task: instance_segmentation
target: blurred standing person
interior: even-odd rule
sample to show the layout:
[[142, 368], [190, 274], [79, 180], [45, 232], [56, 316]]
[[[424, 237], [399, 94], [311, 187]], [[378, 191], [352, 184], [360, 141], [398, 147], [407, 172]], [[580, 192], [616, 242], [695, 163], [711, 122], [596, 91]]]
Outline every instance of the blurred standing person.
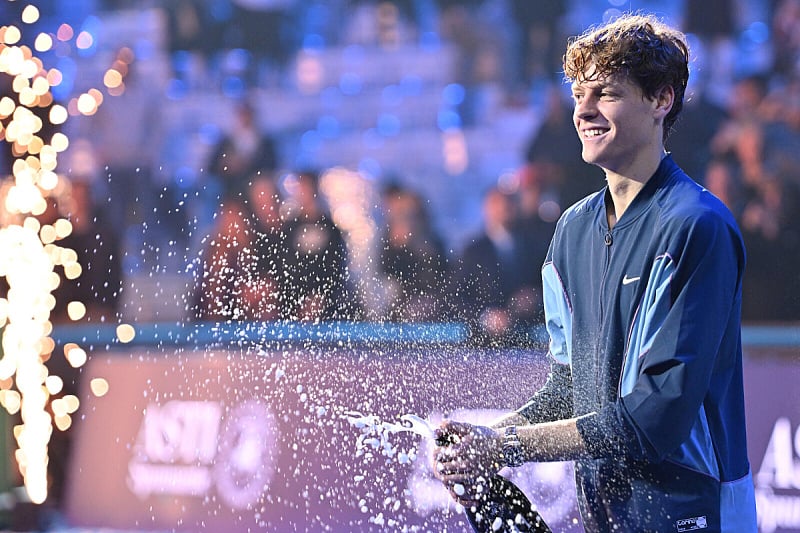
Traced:
[[460, 318], [473, 327], [473, 339], [479, 343], [502, 344], [525, 342], [527, 338], [525, 328], [532, 326], [539, 315], [541, 303], [541, 284], [538, 271], [545, 257], [534, 258], [530, 256], [531, 250], [519, 228], [515, 198], [494, 186], [483, 195], [482, 212], [483, 225], [480, 231], [472, 237], [461, 253], [456, 266], [455, 282]]
[[725, 117], [720, 121], [710, 141], [711, 156], [731, 156], [738, 160], [743, 171], [743, 182], [746, 186], [750, 180], [757, 179], [753, 175], [761, 172], [763, 155], [762, 144], [764, 122], [762, 113], [769, 82], [766, 75], [751, 75], [736, 81], [725, 109]]
[[[738, 81], [729, 120], [724, 123], [714, 137], [711, 146], [718, 158], [727, 159], [740, 185], [742, 202], [739, 218], [749, 255], [743, 288], [743, 319], [752, 322], [775, 320], [790, 320], [798, 316], [798, 304], [790, 288], [798, 286], [797, 269], [793, 268], [800, 248], [797, 224], [791, 215], [798, 207], [798, 151], [800, 136], [784, 119], [791, 116], [791, 102], [781, 102], [780, 116], [776, 113], [774, 101], [770, 101], [767, 95], [768, 78], [764, 76], [751, 76]], [[779, 266], [774, 257], [785, 258]]]
[[[709, 95], [708, 86], [712, 84], [708, 79], [701, 78], [693, 81], [687, 88], [686, 101], [680, 117], [669, 136], [666, 147], [672, 154], [678, 164], [688, 175], [700, 178], [705, 174], [707, 165], [713, 157], [711, 148], [712, 140], [719, 130], [721, 126], [729, 117], [725, 108], [714, 101]], [[697, 72], [697, 79], [704, 74]]]
[[539, 166], [527, 164], [521, 167], [517, 173], [518, 186], [514, 194], [516, 200], [517, 214], [516, 229], [521, 235], [524, 241], [525, 252], [536, 272], [536, 285], [541, 290], [541, 282], [540, 269], [545, 259], [555, 229], [556, 223], [563, 210], [559, 197], [549, 191], [548, 178]]
[[386, 277], [389, 297], [388, 308], [385, 313], [388, 320], [398, 322], [417, 322], [440, 321], [445, 311], [443, 287], [447, 270], [447, 257], [440, 237], [433, 227], [424, 200], [417, 192], [399, 184], [389, 184], [382, 193], [385, 216], [385, 223], [379, 256], [381, 274]]
[[261, 128], [256, 110], [250, 102], [242, 101], [235, 104], [234, 120], [229, 129], [219, 140], [213, 149], [207, 167], [211, 175], [218, 180], [222, 191], [222, 195], [242, 195], [247, 193], [250, 178], [258, 172], [274, 172], [278, 166], [278, 153], [275, 138]]
[[562, 19], [567, 12], [568, 4], [567, 0], [540, 0], [534, 3], [529, 0], [512, 0], [510, 7], [512, 17], [517, 26], [518, 36], [516, 53], [519, 59], [514, 77], [522, 83], [528, 91], [536, 81], [548, 82], [557, 78], [561, 69], [560, 58], [566, 39], [562, 27]]
[[708, 70], [707, 78], [714, 81], [708, 87], [710, 98], [718, 104], [723, 105], [733, 85], [737, 63], [744, 63], [745, 58], [737, 56], [736, 43], [738, 27], [736, 16], [741, 10], [738, 0], [706, 0], [699, 2], [690, 0], [683, 2], [682, 27], [686, 33], [697, 35], [701, 49], [695, 53], [700, 63], [700, 70]]
[[525, 405], [488, 427], [446, 420], [437, 432], [454, 444], [437, 447], [435, 472], [459, 502], [470, 508], [478, 503], [486, 480], [504, 465], [512, 467], [528, 462], [575, 460], [579, 510], [588, 532], [704, 530], [712, 533], [757, 531], [754, 486], [747, 453], [740, 321], [745, 253], [741, 235], [731, 212], [716, 198], [689, 178], [664, 149], [665, 137], [681, 109], [688, 76], [689, 51], [683, 34], [649, 15], [623, 15], [570, 41], [564, 60], [564, 71], [572, 84], [574, 125], [582, 143], [582, 159], [603, 169], [608, 185], [569, 208], [559, 220], [543, 270], [545, 317], [550, 340], [551, 371], [544, 386]]
[[[158, 224], [157, 200], [160, 196], [156, 172], [155, 147], [164, 145], [164, 130], [163, 113], [158, 82], [144, 76], [131, 48], [121, 48], [117, 54], [116, 60], [126, 63], [128, 71], [124, 79], [124, 91], [121, 95], [105, 99], [90, 122], [79, 123], [80, 137], [89, 140], [94, 150], [98, 168], [103, 169], [103, 180], [99, 180], [93, 184], [105, 197], [105, 201], [97, 206], [103, 210], [106, 219], [125, 249], [131, 251], [134, 256], [141, 251], [159, 248], [163, 242], [169, 240], [168, 234], [170, 230]], [[126, 265], [126, 271], [132, 270], [131, 265]], [[143, 228], [149, 224], [146, 236]]]
[[713, 194], [723, 202], [739, 221], [742, 209], [742, 192], [741, 185], [731, 163], [724, 158], [715, 158], [708, 162], [703, 178], [703, 185]]
[[800, 74], [800, 0], [777, 0], [772, 2], [773, 6], [772, 15], [770, 23], [772, 30], [770, 42], [773, 56], [772, 70], [779, 76], [787, 80]]
[[317, 321], [322, 320], [351, 319], [361, 311], [353, 298], [348, 297], [349, 290], [348, 259], [345, 238], [324, 209], [324, 200], [320, 196], [318, 172], [311, 170], [306, 170], [283, 177], [283, 185], [288, 193], [285, 204], [286, 222], [285, 230], [286, 248], [286, 296], [283, 302], [283, 316], [291, 320]]
[[234, 39], [238, 47], [248, 51], [251, 55], [248, 70], [249, 77], [248, 82], [251, 87], [277, 86], [281, 79], [284, 69], [292, 51], [290, 38], [292, 18], [291, 14], [296, 0], [230, 0], [233, 6], [233, 26], [238, 34]]

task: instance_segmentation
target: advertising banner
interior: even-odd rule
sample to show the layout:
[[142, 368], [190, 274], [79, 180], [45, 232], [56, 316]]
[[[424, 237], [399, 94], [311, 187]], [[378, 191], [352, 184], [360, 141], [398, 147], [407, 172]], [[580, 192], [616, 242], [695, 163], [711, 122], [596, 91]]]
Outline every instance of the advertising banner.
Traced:
[[[182, 352], [151, 355], [145, 351], [94, 356], [81, 377], [84, 384], [99, 376], [109, 381], [109, 392], [100, 398], [82, 394], [82, 419], [76, 430], [67, 494], [67, 516], [74, 525], [155, 531], [468, 531], [467, 521], [432, 472], [432, 443], [418, 434], [396, 430], [401, 417], [410, 413], [436, 424], [443, 416], [487, 422], [522, 403], [540, 386], [548, 368], [542, 354], [509, 350], [474, 350], [451, 346], [415, 348], [382, 349], [302, 349]], [[555, 531], [579, 531], [571, 463], [527, 465], [508, 474], [529, 496]]]
[[745, 360], [745, 379], [748, 425], [748, 450], [754, 477], [759, 526], [761, 533], [786, 532], [800, 532], [800, 386], [800, 353], [797, 348], [748, 350], [749, 357]]
[[[95, 376], [108, 380], [110, 392], [99, 399], [83, 392], [80, 421], [75, 429], [66, 505], [69, 518], [74, 525], [153, 531], [468, 531], [467, 522], [431, 471], [432, 444], [418, 434], [397, 430], [404, 415], [415, 415], [435, 424], [445, 416], [486, 423], [525, 401], [541, 385], [548, 368], [543, 354], [519, 350], [480, 350], [446, 345], [394, 346], [381, 348], [303, 348], [177, 351], [153, 355], [144, 348], [92, 357], [82, 376], [83, 387]], [[760, 532], [800, 532], [800, 359], [795, 348], [751, 348], [745, 355], [745, 376], [749, 451], [755, 480]], [[555, 531], [580, 532], [571, 463], [527, 465], [507, 474], [523, 489]]]

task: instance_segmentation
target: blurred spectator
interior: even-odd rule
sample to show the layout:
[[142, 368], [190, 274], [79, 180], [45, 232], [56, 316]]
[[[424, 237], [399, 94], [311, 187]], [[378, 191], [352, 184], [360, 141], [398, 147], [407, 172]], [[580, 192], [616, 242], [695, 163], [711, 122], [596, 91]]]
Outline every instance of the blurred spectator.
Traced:
[[286, 228], [285, 232], [286, 246], [286, 298], [283, 304], [285, 317], [294, 320], [311, 320], [350, 319], [360, 316], [361, 310], [355, 299], [349, 296], [348, 261], [346, 245], [342, 233], [326, 212], [319, 190], [319, 175], [314, 171], [302, 171], [285, 177], [282, 184], [288, 193], [285, 204]]
[[796, 76], [788, 80], [783, 80], [774, 86], [762, 101], [759, 110], [760, 115], [765, 124], [765, 136], [764, 140], [765, 150], [764, 156], [765, 164], [773, 170], [775, 174], [792, 187], [800, 187], [800, 71]]
[[727, 118], [721, 123], [710, 141], [711, 154], [715, 157], [728, 157], [734, 162], [742, 186], [746, 191], [754, 189], [760, 181], [763, 173], [764, 124], [759, 113], [759, 109], [766, 95], [767, 81], [763, 76], [751, 76], [740, 80], [736, 83], [727, 108]]
[[237, 196], [226, 196], [222, 200], [216, 216], [212, 233], [207, 238], [200, 259], [201, 267], [195, 289], [195, 317], [204, 320], [215, 320], [219, 321], [247, 319], [246, 310], [243, 304], [245, 291], [251, 282], [251, 275], [253, 236], [253, 229], [243, 200]]
[[233, 7], [233, 29], [235, 33], [232, 44], [236, 47], [247, 51], [250, 55], [247, 67], [248, 85], [252, 87], [278, 85], [291, 52], [291, 42], [289, 38], [291, 15], [295, 0], [231, 0]]
[[210, 59], [213, 54], [216, 37], [209, 24], [208, 13], [205, 4], [202, 0], [162, 0], [162, 8], [165, 16], [166, 44], [174, 76], [191, 87], [199, 85], [201, 81], [209, 76], [207, 69], [210, 63]]
[[52, 224], [59, 218], [65, 218], [72, 223], [72, 233], [56, 242], [59, 247], [73, 250], [82, 269], [80, 275], [75, 279], [62, 278], [60, 285], [53, 292], [57, 305], [51, 312], [51, 321], [55, 323], [71, 322], [66, 310], [69, 303], [75, 301], [83, 303], [86, 309], [85, 320], [92, 322], [115, 322], [122, 286], [121, 248], [117, 239], [95, 205], [92, 195], [91, 184], [85, 181], [72, 180], [67, 192], [56, 199], [51, 197], [50, 208], [39, 219], [42, 224]]
[[[800, 141], [797, 131], [778, 118], [767, 97], [770, 78], [766, 76], [748, 76], [737, 82], [730, 103], [727, 120], [723, 122], [711, 141], [711, 148], [715, 158], [714, 168], [709, 167], [708, 178], [721, 178], [718, 160], [724, 160], [731, 173], [729, 185], [739, 189], [730, 196], [735, 200], [732, 209], [740, 224], [748, 253], [748, 263], [743, 286], [743, 319], [751, 321], [776, 320], [795, 320], [800, 318], [800, 307], [795, 296], [800, 279], [797, 273], [800, 266], [800, 230], [794, 216], [788, 215], [800, 207], [796, 174], [800, 171], [797, 154]], [[708, 183], [709, 188], [720, 184]]]
[[247, 281], [242, 292], [243, 308], [247, 318], [255, 320], [273, 320], [281, 318], [284, 304], [291, 294], [286, 294], [285, 285], [286, 239], [281, 211], [282, 202], [277, 184], [272, 176], [258, 173], [253, 179], [246, 198], [247, 209], [252, 213], [253, 231], [251, 261], [248, 268]]
[[196, 318], [208, 320], [279, 320], [286, 315], [286, 303], [292, 296], [286, 281], [286, 239], [281, 211], [282, 203], [277, 185], [271, 175], [257, 174], [252, 177], [251, 186], [242, 195], [230, 195], [223, 198], [215, 218], [214, 230], [206, 239], [200, 260], [202, 267], [195, 294]]
[[346, 0], [346, 8], [350, 14], [348, 24], [345, 30], [346, 37], [345, 42], [370, 46], [392, 47], [415, 42], [419, 34], [420, 27], [427, 23], [425, 0]]
[[474, 126], [482, 122], [487, 101], [486, 97], [493, 87], [502, 81], [503, 71], [501, 58], [503, 49], [501, 36], [491, 27], [481, 15], [479, 8], [483, 2], [477, 1], [467, 2], [443, 2], [440, 21], [441, 33], [444, 40], [454, 45], [456, 50], [455, 69], [452, 80], [464, 87], [464, 95], [457, 107], [463, 127]]
[[558, 86], [551, 83], [546, 94], [543, 122], [528, 141], [525, 151], [524, 157], [530, 171], [536, 175], [537, 184], [542, 190], [543, 195], [558, 203], [560, 211], [600, 188], [603, 183], [603, 174], [599, 169], [584, 162], [581, 156], [582, 147], [573, 123], [571, 102], [566, 99]]
[[764, 98], [760, 106], [761, 113], [765, 120], [783, 123], [793, 130], [795, 136], [800, 132], [800, 65], [795, 74], [777, 81]]
[[727, 117], [726, 110], [710, 99], [702, 83], [698, 83], [692, 87], [692, 91], [684, 103], [683, 109], [676, 123], [673, 127], [666, 140], [666, 148], [670, 151], [678, 165], [690, 176], [700, 179], [706, 171], [706, 166], [711, 158], [711, 141]]
[[236, 104], [233, 124], [217, 143], [212, 152], [211, 158], [207, 166], [208, 170], [220, 183], [223, 195], [240, 195], [247, 192], [250, 178], [258, 172], [270, 173], [275, 171], [278, 165], [278, 157], [275, 139], [269, 134], [263, 131], [259, 125], [256, 110], [250, 102], [242, 101]]
[[443, 289], [447, 267], [447, 256], [441, 239], [433, 227], [424, 199], [415, 191], [394, 182], [386, 187], [382, 194], [385, 222], [379, 257], [381, 274], [386, 278], [385, 285], [389, 301], [385, 315], [388, 320], [400, 322], [422, 322], [442, 320], [446, 309]]
[[[156, 207], [159, 196], [157, 183], [157, 147], [164, 145], [163, 114], [159, 80], [147, 77], [141, 66], [132, 56], [131, 49], [121, 49], [115, 59], [128, 62], [128, 72], [124, 79], [125, 89], [121, 95], [106, 98], [91, 120], [76, 124], [77, 131], [71, 132], [71, 138], [91, 139], [93, 166], [92, 174], [102, 176], [94, 184], [102, 201], [98, 207], [102, 208], [110, 230], [114, 231], [127, 249], [135, 252], [133, 256], [146, 249], [145, 241], [161, 240], [161, 235], [155, 234], [167, 228], [154, 223], [153, 216], [157, 216]], [[140, 232], [127, 231], [139, 225]], [[126, 271], [130, 270], [130, 265], [125, 265]]]
[[[558, 196], [549, 192], [550, 186], [547, 182], [546, 175], [540, 172], [540, 167], [532, 165], [525, 165], [517, 172], [518, 186], [516, 193], [517, 218], [516, 225], [524, 240], [524, 249], [528, 260], [538, 272], [545, 259], [555, 228], [556, 223], [564, 208], [557, 200]], [[540, 284], [538, 273], [535, 280], [536, 286]]]
[[529, 0], [512, 0], [510, 7], [513, 22], [517, 25], [518, 37], [516, 49], [519, 59], [514, 78], [526, 88], [530, 89], [532, 83], [538, 79], [550, 81], [560, 79], [562, 51], [565, 47], [566, 37], [562, 28], [561, 20], [567, 12], [567, 0], [540, 0], [534, 3]]
[[734, 171], [731, 164], [727, 159], [721, 158], [716, 158], [708, 162], [704, 175], [702, 175], [702, 180], [705, 187], [725, 204], [739, 221], [742, 210], [742, 188]]
[[776, 75], [786, 79], [800, 74], [800, 0], [776, 0], [774, 6], [771, 23], [772, 32], [771, 39], [771, 47], [773, 55], [772, 69]]
[[499, 344], [516, 343], [527, 339], [525, 330], [534, 324], [542, 309], [541, 283], [539, 279], [543, 257], [534, 258], [517, 223], [517, 212], [514, 198], [495, 187], [485, 193], [482, 203], [483, 228], [469, 242], [460, 255], [455, 275], [460, 319], [471, 325], [473, 340], [479, 343]]
[[701, 61], [701, 70], [707, 70], [706, 78], [714, 82], [708, 87], [710, 99], [722, 105], [731, 88], [736, 72], [736, 41], [738, 26], [736, 15], [740, 12], [738, 0], [704, 0], [683, 2], [683, 31], [689, 34], [694, 34], [698, 39], [699, 49], [692, 51]]
[[743, 285], [743, 319], [753, 321], [800, 320], [800, 273], [800, 225], [795, 214], [800, 206], [797, 189], [782, 180], [770, 175], [764, 175], [753, 196], [744, 207], [740, 222], [748, 253], [748, 265]]

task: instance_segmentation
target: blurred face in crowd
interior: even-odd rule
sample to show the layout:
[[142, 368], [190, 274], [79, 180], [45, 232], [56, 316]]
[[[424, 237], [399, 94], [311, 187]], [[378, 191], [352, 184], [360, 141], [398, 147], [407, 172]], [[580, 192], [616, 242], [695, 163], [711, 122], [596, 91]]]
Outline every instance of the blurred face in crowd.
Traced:
[[419, 235], [419, 224], [421, 220], [421, 206], [419, 200], [414, 194], [404, 192], [400, 192], [386, 197], [386, 211], [388, 234], [391, 242], [396, 245], [400, 245], [404, 244], [411, 238]]
[[499, 191], [490, 191], [484, 200], [483, 209], [484, 219], [487, 226], [508, 228], [512, 226], [516, 213], [516, 207], [512, 199], [508, 196]]
[[264, 176], [260, 176], [254, 180], [249, 190], [250, 199], [254, 213], [263, 224], [270, 227], [276, 226], [280, 224], [280, 220], [281, 201], [278, 188], [271, 177]]

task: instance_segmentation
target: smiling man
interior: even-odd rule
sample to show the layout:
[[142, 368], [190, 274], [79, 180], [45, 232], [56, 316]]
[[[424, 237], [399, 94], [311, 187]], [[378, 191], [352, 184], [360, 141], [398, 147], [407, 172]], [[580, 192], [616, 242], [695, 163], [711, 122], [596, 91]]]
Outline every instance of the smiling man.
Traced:
[[606, 186], [568, 209], [559, 221], [542, 271], [551, 371], [544, 386], [525, 405], [488, 427], [446, 420], [438, 430], [441, 440], [453, 443], [436, 449], [436, 472], [455, 498], [466, 507], [475, 506], [486, 490], [486, 481], [503, 466], [516, 466], [529, 461], [575, 460], [580, 513], [587, 532], [673, 531], [754, 532], [756, 528], [754, 493], [746, 446], [740, 331], [741, 288], [746, 256], [738, 227], [724, 204], [689, 178], [665, 151], [664, 142], [681, 109], [688, 78], [689, 54], [684, 34], [647, 15], [626, 15], [571, 40], [564, 58], [565, 75], [572, 84], [574, 126], [582, 143], [582, 159], [605, 170]]

